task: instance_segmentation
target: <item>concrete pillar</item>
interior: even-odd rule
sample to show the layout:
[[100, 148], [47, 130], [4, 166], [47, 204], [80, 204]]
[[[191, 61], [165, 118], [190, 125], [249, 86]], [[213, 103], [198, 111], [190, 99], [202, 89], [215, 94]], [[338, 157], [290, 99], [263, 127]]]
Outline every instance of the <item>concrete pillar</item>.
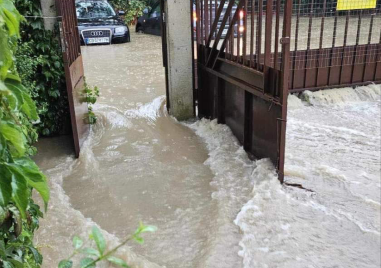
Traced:
[[57, 15], [55, 5], [55, 0], [40, 0], [41, 2], [41, 7], [44, 18], [44, 26], [46, 30], [53, 30], [54, 28], [54, 26], [57, 20], [55, 18]]
[[165, 2], [167, 43], [168, 59], [168, 82], [169, 90], [170, 114], [177, 118], [179, 120], [185, 120], [194, 117], [193, 96], [192, 42], [191, 12], [190, 1], [188, 0], [166, 0]]

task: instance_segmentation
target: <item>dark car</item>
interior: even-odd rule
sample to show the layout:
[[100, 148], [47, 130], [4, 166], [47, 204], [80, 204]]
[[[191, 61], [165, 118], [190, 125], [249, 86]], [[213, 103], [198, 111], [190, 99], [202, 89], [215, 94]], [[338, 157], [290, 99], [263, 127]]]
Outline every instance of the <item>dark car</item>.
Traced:
[[119, 16], [123, 14], [125, 13], [120, 11], [118, 15], [107, 1], [103, 0], [76, 0], [76, 10], [78, 21], [78, 27], [81, 40], [81, 44], [105, 44], [126, 42], [130, 42], [130, 34], [128, 26], [123, 22]]
[[[145, 9], [143, 16], [140, 17], [136, 25], [136, 32], [138, 32], [156, 35], [161, 35], [161, 7], [159, 2], [153, 5], [151, 10]], [[228, 6], [228, 3], [225, 3], [222, 11], [221, 15], [217, 24], [217, 29], [221, 28], [222, 20], [223, 16], [224, 16]], [[234, 34], [235, 38], [238, 34], [238, 30], [242, 32], [244, 30], [242, 26], [238, 29], [236, 25], [234, 28]], [[226, 24], [222, 33], [222, 39], [226, 36], [229, 26], [230, 25]], [[196, 24], [197, 18], [196, 14], [193, 14], [193, 26], [195, 32], [196, 30]], [[242, 24], [243, 25], [242, 21], [245, 14], [241, 9], [240, 14], [241, 26]], [[214, 0], [210, 5], [213, 10], [217, 10]], [[232, 14], [236, 13], [237, 7], [235, 4], [232, 9]], [[212, 19], [210, 21], [211, 24], [215, 19], [214, 17], [215, 15], [213, 11]], [[194, 3], [193, 10], [197, 9], [196, 8]]]
[[159, 2], [155, 4], [151, 8], [150, 12], [147, 7], [143, 12], [144, 13], [141, 17], [140, 16], [136, 25], [136, 32], [138, 32], [156, 35], [161, 35], [161, 7]]

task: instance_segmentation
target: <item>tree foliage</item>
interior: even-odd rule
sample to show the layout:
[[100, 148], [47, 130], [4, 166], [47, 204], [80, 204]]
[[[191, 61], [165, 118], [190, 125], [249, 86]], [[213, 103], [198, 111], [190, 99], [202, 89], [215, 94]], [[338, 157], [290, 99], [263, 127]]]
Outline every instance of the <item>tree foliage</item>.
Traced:
[[154, 4], [158, 0], [110, 0], [111, 4], [118, 10], [122, 10], [126, 12], [125, 18], [125, 22], [130, 25], [134, 25], [136, 22], [138, 17], [142, 16], [143, 14], [143, 9], [148, 8]]
[[36, 106], [28, 90], [23, 84], [16, 68], [14, 58], [20, 33], [20, 24], [24, 19], [17, 10], [11, 0], [0, 0], [0, 180], [0, 267], [38, 267], [42, 262], [42, 257], [33, 245], [33, 232], [38, 226], [38, 219], [43, 215], [30, 197], [33, 189], [37, 190], [44, 202], [46, 209], [49, 198], [49, 190], [46, 178], [30, 157], [35, 151], [31, 144], [37, 139], [37, 135], [33, 128], [33, 123], [39, 120]]

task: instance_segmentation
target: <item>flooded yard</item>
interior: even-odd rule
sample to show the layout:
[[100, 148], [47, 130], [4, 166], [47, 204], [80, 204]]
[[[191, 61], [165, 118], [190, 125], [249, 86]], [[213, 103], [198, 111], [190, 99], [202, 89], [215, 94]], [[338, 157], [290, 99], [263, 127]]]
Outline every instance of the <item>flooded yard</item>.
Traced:
[[[165, 104], [165, 80], [162, 62], [160, 37], [132, 33], [132, 42], [118, 45], [82, 47], [87, 83], [100, 88], [101, 96], [94, 108], [99, 122], [92, 129], [79, 159], [74, 159], [70, 137], [42, 139], [38, 145], [39, 153], [35, 159], [50, 179], [51, 199], [48, 212], [35, 239], [44, 256], [44, 268], [56, 267], [58, 262], [72, 254], [71, 239], [75, 234], [85, 238], [93, 225], [98, 225], [103, 231], [110, 247], [132, 233], [141, 221], [159, 227], [156, 233], [147, 235], [144, 246], [133, 244], [120, 250], [117, 255], [126, 260], [131, 267], [205, 268], [274, 267], [380, 267], [380, 208], [380, 160], [380, 86], [363, 87], [356, 90], [350, 89], [332, 90], [325, 93], [306, 93], [300, 98], [290, 96], [286, 157], [286, 181], [300, 184], [311, 191], [279, 185], [273, 166], [267, 160], [251, 161], [227, 127], [208, 120], [180, 123], [167, 114]], [[113, 267], [103, 262], [100, 267]]]

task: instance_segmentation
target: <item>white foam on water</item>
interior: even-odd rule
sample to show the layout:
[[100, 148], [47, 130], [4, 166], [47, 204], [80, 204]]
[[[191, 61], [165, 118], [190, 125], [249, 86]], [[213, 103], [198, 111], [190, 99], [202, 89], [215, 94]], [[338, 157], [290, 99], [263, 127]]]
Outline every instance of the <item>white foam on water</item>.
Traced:
[[380, 101], [380, 91], [381, 85], [372, 84], [368, 86], [362, 86], [354, 88], [346, 87], [348, 88], [341, 88], [326, 90], [322, 90], [314, 92], [308, 91], [304, 91], [301, 95], [301, 99], [307, 102], [312, 105], [316, 106], [329, 105], [336, 105], [347, 104], [352, 102], [367, 101]]
[[205, 165], [209, 166], [212, 171], [214, 176], [210, 184], [213, 188], [212, 198], [216, 200], [218, 205], [218, 209], [214, 225], [212, 227], [206, 226], [204, 228], [210, 228], [208, 240], [208, 243], [203, 253], [203, 257], [198, 267], [241, 267], [242, 265], [236, 254], [239, 250], [238, 243], [242, 238], [233, 222], [239, 209], [243, 206], [248, 199], [250, 193], [251, 185], [250, 176], [255, 165], [255, 163], [248, 159], [247, 154], [227, 126], [218, 124], [216, 120], [211, 121], [203, 119], [187, 126], [194, 130], [205, 142], [209, 153], [209, 158], [205, 161]]
[[380, 134], [380, 85], [371, 85], [367, 87], [336, 89], [317, 92], [305, 92], [300, 96], [306, 105], [300, 105], [293, 95], [289, 97], [289, 103], [298, 103], [290, 106], [288, 122], [285, 173], [285, 182], [300, 184], [314, 192], [292, 187], [280, 186], [272, 164], [267, 160], [258, 160], [251, 178], [254, 184], [251, 198], [241, 210], [235, 221], [243, 233], [243, 237], [240, 243], [241, 249], [239, 253], [242, 257], [245, 268], [260, 267], [381, 267], [381, 240], [380, 233], [381, 229], [380, 186], [381, 149]]
[[156, 98], [153, 101], [143, 105], [139, 105], [138, 109], [132, 109], [125, 112], [125, 116], [126, 115], [131, 118], [145, 118], [151, 123], [155, 122], [155, 121], [160, 115], [161, 108], [162, 108], [166, 100], [166, 96], [160, 96]]

